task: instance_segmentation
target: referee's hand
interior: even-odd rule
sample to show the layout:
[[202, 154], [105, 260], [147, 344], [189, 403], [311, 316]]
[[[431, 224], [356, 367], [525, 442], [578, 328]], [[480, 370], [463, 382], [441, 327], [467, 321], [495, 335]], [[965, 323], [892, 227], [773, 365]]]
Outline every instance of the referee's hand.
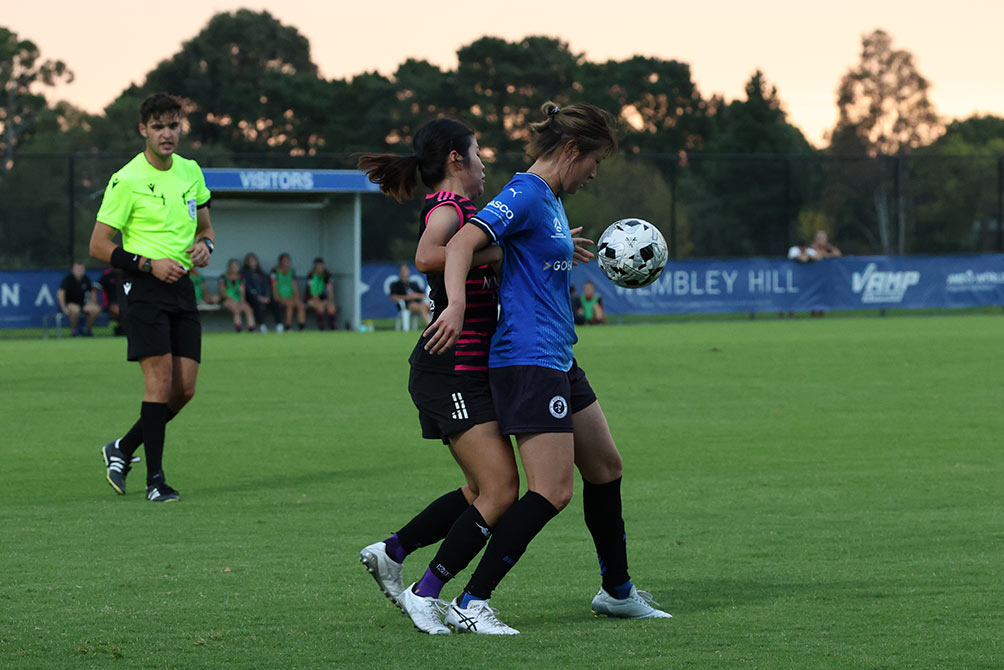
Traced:
[[151, 266], [152, 274], [157, 278], [167, 283], [173, 283], [177, 281], [187, 274], [187, 270], [176, 261], [172, 259], [164, 258], [160, 259], [151, 260]]

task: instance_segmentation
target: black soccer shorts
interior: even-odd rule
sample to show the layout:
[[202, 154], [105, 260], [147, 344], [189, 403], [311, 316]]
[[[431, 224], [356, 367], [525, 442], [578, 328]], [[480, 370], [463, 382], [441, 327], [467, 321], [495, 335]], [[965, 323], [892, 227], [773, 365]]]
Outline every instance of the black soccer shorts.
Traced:
[[127, 336], [127, 357], [131, 362], [150, 356], [169, 354], [201, 361], [201, 323], [197, 309], [193, 283], [187, 275], [173, 284], [166, 283], [148, 273], [132, 272], [125, 275], [119, 285], [119, 297], [122, 324]]
[[495, 421], [495, 413], [490, 394], [488, 375], [482, 372], [451, 373], [417, 369], [413, 365], [409, 377], [409, 392], [418, 411], [423, 439], [441, 439], [444, 444], [449, 444], [449, 436], [458, 434], [476, 425]]

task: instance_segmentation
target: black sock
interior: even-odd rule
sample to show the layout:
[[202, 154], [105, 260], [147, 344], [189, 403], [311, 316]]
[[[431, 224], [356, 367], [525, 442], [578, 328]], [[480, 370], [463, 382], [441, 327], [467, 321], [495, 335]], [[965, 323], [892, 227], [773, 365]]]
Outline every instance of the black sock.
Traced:
[[[122, 452], [127, 462], [131, 459], [138, 447], [143, 443], [142, 424], [141, 420], [138, 420], [119, 441], [118, 447]], [[168, 408], [166, 422], [170, 422], [179, 413]]]
[[457, 519], [470, 506], [461, 489], [457, 489], [441, 496], [430, 504], [397, 532], [398, 539], [403, 549], [409, 554], [420, 547], [431, 545], [444, 539]]
[[532, 540], [559, 511], [544, 497], [533, 491], [529, 491], [505, 512], [497, 524], [486, 550], [466, 587], [465, 592], [479, 599], [488, 599], [495, 588], [520, 558]]
[[143, 402], [141, 408], [141, 416], [142, 432], [144, 441], [147, 470], [147, 480], [148, 484], [158, 476], [162, 476], [162, 461], [166, 421], [168, 409], [166, 403]]
[[481, 514], [474, 505], [470, 505], [457, 519], [447, 534], [429, 565], [429, 569], [444, 583], [466, 568], [486, 544], [491, 531]]
[[603, 588], [613, 595], [613, 588], [629, 581], [625, 530], [620, 492], [621, 478], [605, 484], [593, 484], [583, 479], [583, 506], [586, 525], [592, 535], [600, 566]]

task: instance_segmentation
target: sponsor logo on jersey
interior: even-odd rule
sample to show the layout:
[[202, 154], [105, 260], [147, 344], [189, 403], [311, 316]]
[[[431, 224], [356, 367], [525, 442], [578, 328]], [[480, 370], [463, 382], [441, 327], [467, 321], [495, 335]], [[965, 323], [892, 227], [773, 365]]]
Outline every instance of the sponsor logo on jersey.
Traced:
[[563, 239], [567, 237], [564, 232], [562, 223], [558, 217], [554, 217], [552, 224], [556, 233], [551, 235], [551, 239]]
[[125, 282], [123, 285], [123, 290], [126, 295], [130, 293], [132, 286], [131, 282]]
[[557, 419], [562, 419], [568, 414], [568, 405], [566, 400], [562, 396], [558, 395], [553, 397], [549, 402], [549, 411], [552, 416]]
[[571, 271], [573, 265], [573, 261], [568, 259], [559, 259], [552, 261], [545, 261], [543, 268], [546, 271], [552, 271], [556, 272], [567, 271]]
[[852, 292], [861, 294], [862, 303], [899, 303], [903, 301], [906, 292], [910, 287], [918, 284], [920, 280], [920, 273], [916, 271], [878, 271], [876, 263], [869, 263], [863, 273], [854, 272], [852, 278]]
[[506, 219], [511, 221], [514, 217], [514, 213], [508, 206], [508, 205], [498, 200], [492, 200], [488, 205], [489, 208], [495, 209]]

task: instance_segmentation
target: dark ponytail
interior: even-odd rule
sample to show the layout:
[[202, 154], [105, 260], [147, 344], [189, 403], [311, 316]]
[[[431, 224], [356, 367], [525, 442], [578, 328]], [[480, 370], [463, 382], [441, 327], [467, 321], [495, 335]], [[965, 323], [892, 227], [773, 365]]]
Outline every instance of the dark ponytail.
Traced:
[[474, 135], [473, 131], [463, 123], [449, 118], [440, 118], [427, 123], [417, 130], [413, 140], [414, 154], [407, 156], [391, 154], [366, 154], [359, 158], [358, 169], [368, 175], [370, 181], [379, 185], [382, 192], [394, 198], [399, 202], [411, 198], [419, 177], [425, 186], [431, 188], [445, 178], [447, 173], [447, 162], [452, 151], [457, 151], [467, 165], [469, 151]]

